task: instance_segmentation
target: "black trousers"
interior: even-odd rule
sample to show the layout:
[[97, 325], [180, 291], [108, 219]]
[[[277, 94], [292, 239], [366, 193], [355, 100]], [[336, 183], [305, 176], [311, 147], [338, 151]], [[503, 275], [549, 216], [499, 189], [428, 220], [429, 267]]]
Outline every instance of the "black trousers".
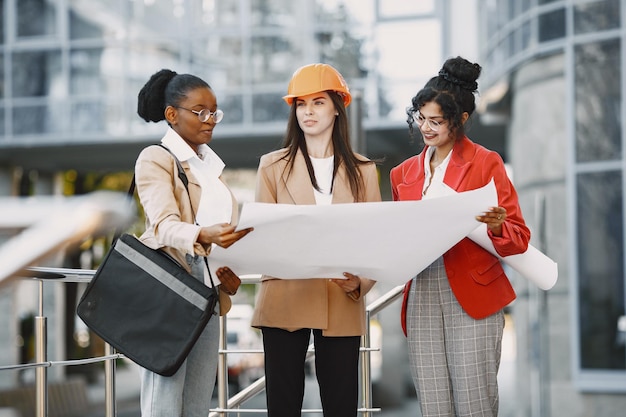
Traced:
[[[275, 328], [262, 328], [265, 357], [266, 390], [268, 417], [297, 417], [301, 416], [305, 384], [305, 359], [312, 329], [302, 329], [292, 332]], [[319, 388], [324, 417], [349, 417], [357, 415], [358, 401], [358, 372], [360, 336], [338, 337], [324, 337], [321, 330], [313, 329], [315, 352], [315, 367]]]

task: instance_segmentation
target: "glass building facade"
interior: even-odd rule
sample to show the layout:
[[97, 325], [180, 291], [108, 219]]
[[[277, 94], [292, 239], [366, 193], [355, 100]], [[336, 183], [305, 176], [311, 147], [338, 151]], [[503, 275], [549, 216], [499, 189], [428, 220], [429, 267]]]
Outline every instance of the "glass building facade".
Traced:
[[[433, 0], [416, 2], [363, 0], [359, 1], [245, 0], [222, 1], [211, 0], [0, 0], [0, 147], [17, 147], [47, 144], [98, 143], [111, 140], [136, 141], [161, 131], [160, 127], [148, 126], [135, 115], [136, 94], [151, 74], [163, 68], [195, 74], [208, 81], [217, 92], [219, 105], [226, 115], [220, 127], [224, 137], [282, 133], [288, 113], [282, 99], [290, 76], [297, 67], [312, 62], [326, 62], [339, 68], [353, 90], [362, 92], [365, 123], [377, 126], [397, 125], [404, 120], [403, 110], [409, 102], [411, 92], [437, 69], [442, 57], [441, 32], [443, 6]], [[428, 59], [418, 67], [406, 41], [418, 35], [435, 39], [427, 45]]]
[[[571, 375], [562, 376], [583, 392], [603, 392], [626, 393], [626, 292], [624, 268], [625, 256], [625, 176], [626, 156], [623, 149], [626, 139], [622, 121], [626, 120], [624, 88], [626, 77], [624, 43], [626, 39], [626, 1], [622, 0], [484, 0], [479, 2], [483, 21], [482, 41], [486, 80], [491, 86], [503, 82], [509, 85], [508, 104], [511, 118], [531, 112], [518, 106], [522, 101], [514, 99], [525, 94], [524, 88], [513, 88], [524, 84], [518, 75], [534, 63], [545, 62], [545, 66], [537, 65], [532, 76], [547, 86], [555, 71], [548, 64], [554, 56], [561, 64], [557, 76], [563, 86], [563, 101], [547, 107], [541, 118], [529, 121], [511, 135], [519, 140], [527, 140], [537, 145], [533, 154], [512, 154], [513, 163], [525, 164], [524, 158], [538, 160], [553, 147], [551, 141], [560, 139], [534, 134], [536, 130], [547, 132], [557, 123], [557, 136], [565, 138], [550, 163], [544, 165], [533, 182], [526, 185], [528, 190], [547, 189], [554, 166], [564, 162], [563, 185], [564, 196], [553, 209], [568, 216], [563, 229], [547, 249], [558, 256], [561, 282], [554, 298], [563, 290], [569, 297], [569, 304], [555, 312], [562, 320], [553, 330], [568, 334], [563, 343], [552, 345], [553, 356], [571, 351]], [[551, 100], [545, 96], [535, 96], [531, 103], [539, 106]], [[623, 401], [624, 396], [607, 399], [608, 403]]]

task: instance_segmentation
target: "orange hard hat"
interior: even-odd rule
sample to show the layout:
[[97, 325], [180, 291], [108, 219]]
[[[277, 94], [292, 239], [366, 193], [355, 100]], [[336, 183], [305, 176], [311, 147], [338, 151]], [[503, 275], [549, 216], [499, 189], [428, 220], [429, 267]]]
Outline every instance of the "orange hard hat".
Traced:
[[343, 77], [335, 68], [327, 64], [317, 63], [301, 67], [295, 71], [288, 85], [288, 94], [282, 97], [290, 106], [295, 98], [323, 91], [334, 91], [342, 96], [346, 107], [351, 103], [351, 95], [348, 87]]

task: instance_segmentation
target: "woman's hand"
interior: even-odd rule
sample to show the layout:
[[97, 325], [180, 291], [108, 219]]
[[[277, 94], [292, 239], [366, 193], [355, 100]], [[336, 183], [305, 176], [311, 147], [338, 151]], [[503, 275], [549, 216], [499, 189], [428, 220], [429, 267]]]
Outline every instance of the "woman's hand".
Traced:
[[351, 293], [360, 289], [360, 278], [356, 275], [350, 273], [344, 272], [345, 279], [331, 279], [332, 283], [333, 282], [341, 288], [347, 293]]
[[226, 223], [222, 223], [206, 227], [202, 227], [199, 235], [197, 241], [204, 245], [208, 245], [214, 243], [223, 248], [227, 248], [249, 233], [254, 228], [249, 228], [238, 231], [235, 231], [236, 226]]
[[231, 296], [235, 295], [238, 289], [241, 284], [240, 278], [228, 267], [224, 266], [217, 269], [216, 273], [221, 283], [221, 289], [227, 294]]
[[507, 216], [506, 209], [503, 207], [490, 207], [488, 211], [485, 212], [481, 215], [476, 216], [476, 220], [480, 222], [485, 223], [491, 232], [496, 236], [502, 236], [502, 225], [505, 221]]

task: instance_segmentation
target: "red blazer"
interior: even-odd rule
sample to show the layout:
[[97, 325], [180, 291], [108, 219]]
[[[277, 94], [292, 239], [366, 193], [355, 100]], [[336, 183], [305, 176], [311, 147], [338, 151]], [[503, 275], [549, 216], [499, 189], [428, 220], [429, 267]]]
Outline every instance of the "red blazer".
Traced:
[[[476, 189], [486, 185], [493, 177], [498, 195], [498, 205], [506, 208], [507, 217], [502, 226], [502, 237], [497, 237], [488, 232], [497, 252], [502, 256], [507, 256], [526, 252], [530, 238], [530, 232], [523, 219], [516, 192], [506, 173], [504, 164], [499, 154], [474, 143], [466, 136], [455, 143], [443, 182], [458, 192]], [[514, 300], [516, 295], [497, 257], [493, 255], [468, 238], [464, 238], [443, 255], [444, 263], [451, 288], [457, 300], [467, 314], [476, 319], [484, 318], [500, 310]], [[424, 167], [426, 148], [419, 155], [409, 158], [390, 171], [393, 200], [421, 200], [425, 177]], [[411, 280], [406, 284], [402, 311], [402, 325], [406, 335], [406, 302], [411, 284]]]

